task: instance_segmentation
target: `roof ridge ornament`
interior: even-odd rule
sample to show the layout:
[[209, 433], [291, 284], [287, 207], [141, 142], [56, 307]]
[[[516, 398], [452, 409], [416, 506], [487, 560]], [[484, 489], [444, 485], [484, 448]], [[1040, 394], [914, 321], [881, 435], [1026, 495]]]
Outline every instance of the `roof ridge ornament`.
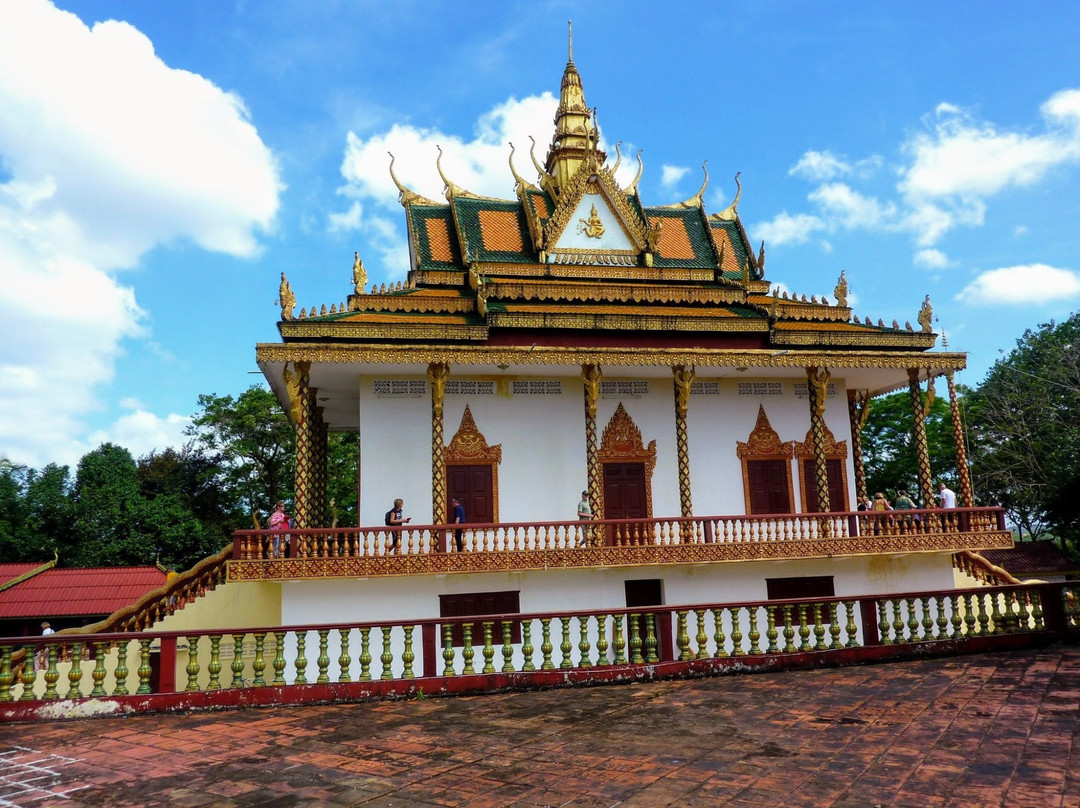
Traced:
[[636, 156], [638, 164], [638, 171], [633, 181], [629, 185], [626, 190], [627, 194], [637, 193], [638, 184], [641, 178], [643, 171], [642, 149], [639, 149]]
[[392, 152], [387, 152], [391, 159], [389, 169], [390, 175], [399, 192], [399, 203], [407, 207], [412, 204], [416, 203], [424, 205], [431, 205], [436, 206], [442, 204], [431, 200], [413, 191], [402, 184], [397, 177], [394, 171], [394, 164], [396, 159]]
[[540, 191], [537, 187], [520, 176], [516, 171], [514, 164], [513, 157], [515, 153], [515, 148], [513, 142], [507, 142], [511, 150], [508, 159], [510, 169], [515, 180], [515, 192], [519, 197], [525, 191]]
[[665, 206], [660, 206], [664, 209], [684, 209], [703, 208], [704, 204], [703, 197], [709, 181], [709, 177], [707, 169], [708, 160], [705, 160], [702, 166], [704, 174], [704, 179], [702, 184], [697, 193], [685, 201]]
[[549, 193], [553, 197], [557, 198], [558, 194], [554, 178], [538, 161], [535, 156], [535, 148], [536, 142], [532, 135], [528, 135], [531, 142], [530, 155], [531, 159], [538, 173], [540, 185], [541, 188]]
[[458, 186], [448, 179], [441, 166], [441, 162], [443, 155], [443, 151], [440, 144], [436, 144], [438, 155], [436, 162], [436, 166], [441, 179], [444, 183], [444, 190], [447, 200], [452, 202], [455, 196], [469, 196], [468, 192]]
[[727, 221], [734, 221], [738, 219], [737, 207], [741, 197], [742, 190], [741, 183], [739, 179], [741, 172], [737, 172], [735, 176], [735, 180], [737, 187], [737, 192], [734, 200], [726, 209], [713, 215], [711, 218]]

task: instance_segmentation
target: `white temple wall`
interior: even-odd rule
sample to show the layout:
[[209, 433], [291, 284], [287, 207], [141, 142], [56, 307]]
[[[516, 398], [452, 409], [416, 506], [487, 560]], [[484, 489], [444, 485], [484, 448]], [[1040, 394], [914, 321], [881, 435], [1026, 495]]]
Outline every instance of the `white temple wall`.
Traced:
[[[492, 394], [446, 394], [444, 406], [444, 443], [449, 444], [468, 404], [478, 428], [490, 445], [502, 446], [502, 462], [498, 468], [499, 520], [505, 522], [573, 519], [581, 491], [587, 484], [582, 381], [575, 376], [487, 377], [452, 374], [451, 379], [493, 381]], [[746, 512], [741, 463], [736, 454], [736, 443], [747, 440], [755, 425], [759, 406], [764, 406], [772, 426], [783, 442], [805, 440], [810, 420], [804, 381], [799, 395], [796, 390], [797, 379], [708, 377], [703, 371], [697, 381], [706, 384], [691, 396], [687, 417], [693, 509], [696, 515], [742, 514]], [[397, 496], [405, 499], [405, 511], [415, 525], [442, 522], [444, 516], [431, 514], [431, 394], [422, 375], [401, 379], [425, 383], [421, 395], [385, 397], [376, 396], [373, 377], [363, 377], [358, 381], [361, 438], [362, 524], [379, 524]], [[668, 376], [648, 378], [648, 392], [602, 395], [597, 406], [597, 444], [620, 402], [640, 431], [644, 447], [656, 440], [656, 463], [652, 478], [653, 515], [661, 518], [680, 514], [673, 383]], [[833, 379], [824, 419], [837, 440], [849, 443], [846, 470], [849, 508], [855, 509], [853, 464], [844, 380]], [[562, 394], [513, 394], [511, 382], [557, 378], [562, 383]], [[800, 463], [792, 461], [793, 508], [803, 510]], [[605, 381], [635, 380], [632, 369], [625, 373], [605, 375]]]

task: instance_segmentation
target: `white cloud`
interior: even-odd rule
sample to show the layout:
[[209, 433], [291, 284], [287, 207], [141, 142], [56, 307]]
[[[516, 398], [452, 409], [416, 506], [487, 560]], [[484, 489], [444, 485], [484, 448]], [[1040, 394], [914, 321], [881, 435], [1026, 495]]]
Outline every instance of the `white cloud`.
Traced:
[[1080, 90], [1067, 90], [1056, 93], [1040, 107], [1046, 129], [1040, 133], [1004, 130], [990, 122], [977, 120], [971, 113], [954, 104], [940, 103], [921, 129], [899, 147], [905, 163], [896, 168], [895, 199], [884, 199], [855, 190], [852, 183], [872, 178], [884, 164], [878, 155], [854, 161], [827, 151], [808, 150], [789, 171], [789, 175], [818, 184], [808, 195], [811, 213], [781, 213], [772, 221], [753, 227], [771, 236], [771, 244], [807, 242], [811, 233], [799, 233], [793, 226], [801, 224], [829, 234], [842, 229], [909, 233], [918, 249], [916, 264], [937, 259], [929, 251], [953, 228], [983, 226], [989, 198], [1009, 188], [1029, 186], [1043, 179], [1050, 170], [1080, 161]]
[[918, 266], [930, 269], [939, 269], [947, 267], [950, 263], [946, 254], [938, 249], [930, 248], [918, 250], [914, 257], [914, 263]]
[[173, 447], [178, 449], [190, 439], [183, 432], [190, 425], [191, 417], [172, 414], [161, 417], [142, 408], [137, 402], [127, 401], [125, 406], [132, 407], [132, 411], [121, 416], [106, 429], [96, 431], [89, 435], [87, 442], [87, 450], [91, 449], [105, 442], [111, 442], [125, 447], [137, 458], [166, 447]]
[[662, 165], [661, 187], [667, 190], [673, 189], [691, 170], [687, 167], [683, 167], [668, 165]]
[[1080, 273], [1037, 263], [990, 270], [982, 273], [956, 296], [956, 300], [972, 304], [1018, 304], [1022, 305], [1043, 304], [1080, 297]]
[[135, 266], [149, 249], [185, 238], [206, 249], [247, 257], [259, 252], [257, 233], [272, 227], [282, 188], [273, 155], [262, 143], [240, 99], [195, 74], [164, 65], [145, 36], [127, 23], [108, 20], [88, 28], [79, 18], [42, 0], [0, 4], [0, 159], [8, 177], [0, 186], [0, 353], [0, 454], [37, 466], [65, 453], [82, 431], [81, 417], [96, 407], [95, 390], [113, 377], [115, 362], [125, 339], [146, 336], [145, 316], [131, 288], [117, 281], [114, 272]]
[[753, 231], [769, 245], [796, 244], [807, 242], [815, 232], [825, 229], [825, 224], [819, 217], [806, 214], [791, 215], [787, 211], [783, 211], [770, 222], [760, 223], [754, 226]]

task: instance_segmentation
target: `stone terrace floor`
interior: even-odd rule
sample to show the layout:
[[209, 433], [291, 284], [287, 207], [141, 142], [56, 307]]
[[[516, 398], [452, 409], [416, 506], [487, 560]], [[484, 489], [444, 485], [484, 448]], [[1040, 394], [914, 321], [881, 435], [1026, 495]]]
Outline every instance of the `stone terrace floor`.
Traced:
[[917, 808], [940, 806], [1080, 806], [1080, 647], [1047, 649], [836, 669], [440, 699], [106, 719], [0, 726], [0, 806], [353, 806], [519, 806], [807, 806]]

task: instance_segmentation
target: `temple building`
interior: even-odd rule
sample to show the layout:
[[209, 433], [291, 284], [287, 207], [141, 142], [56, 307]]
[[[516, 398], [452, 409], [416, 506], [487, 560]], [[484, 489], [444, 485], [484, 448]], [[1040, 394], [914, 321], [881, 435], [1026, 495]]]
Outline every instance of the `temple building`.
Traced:
[[[553, 609], [568, 602], [596, 608], [703, 602], [721, 597], [749, 599], [913, 591], [954, 586], [953, 555], [964, 550], [1012, 546], [1001, 520], [974, 505], [960, 439], [958, 510], [941, 517], [870, 523], [854, 512], [866, 493], [859, 438], [871, 397], [909, 390], [919, 468], [918, 502], [933, 508], [936, 482], [928, 458], [924, 420], [938, 385], [948, 390], [955, 429], [961, 429], [952, 374], [965, 366], [965, 354], [936, 351], [929, 296], [910, 325], [854, 318], [843, 272], [830, 294], [783, 294], [767, 277], [764, 245], [755, 249], [738, 215], [741, 185], [729, 207], [710, 214], [704, 203], [708, 174], [695, 196], [677, 204], [649, 206], [638, 191], [644, 163], [626, 187], [615, 178], [622, 154], [605, 154], [572, 51], [563, 73], [552, 138], [542, 161], [530, 151], [535, 183], [518, 173], [524, 158], [509, 147], [508, 199], [481, 196], [457, 185], [436, 160], [446, 199], [426, 199], [397, 180], [410, 248], [410, 270], [405, 281], [368, 287], [366, 268], [357, 254], [347, 301], [300, 311], [285, 274], [281, 273], [279, 342], [257, 345], [257, 362], [297, 429], [295, 529], [286, 558], [268, 558], [264, 536], [239, 538], [228, 580], [274, 583], [283, 624], [302, 624], [324, 615], [328, 598], [349, 614], [404, 618]], [[327, 500], [326, 445], [330, 430], [356, 434], [359, 454], [359, 528], [333, 528]], [[411, 521], [397, 539], [383, 525], [385, 512], [400, 498]], [[583, 489], [594, 521], [576, 521]], [[464, 508], [466, 525], [453, 529], [455, 498]]]

